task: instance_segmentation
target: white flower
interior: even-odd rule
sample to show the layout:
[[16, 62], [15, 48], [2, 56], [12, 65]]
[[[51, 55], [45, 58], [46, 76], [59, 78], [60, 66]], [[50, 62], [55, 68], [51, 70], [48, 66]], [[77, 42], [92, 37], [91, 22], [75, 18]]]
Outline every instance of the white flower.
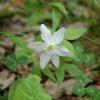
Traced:
[[62, 42], [62, 41], [64, 37], [64, 32], [65, 28], [63, 27], [61, 28], [52, 35], [51, 34], [51, 33], [44, 24], [41, 24], [40, 28], [41, 32], [41, 38], [45, 41], [43, 42], [35, 42], [29, 43], [28, 48], [30, 48], [36, 51], [41, 53], [40, 58], [40, 65], [41, 69], [45, 68], [49, 61], [51, 60], [51, 61], [57, 68], [59, 65], [59, 56], [72, 56], [72, 54], [66, 47], [58, 45]]

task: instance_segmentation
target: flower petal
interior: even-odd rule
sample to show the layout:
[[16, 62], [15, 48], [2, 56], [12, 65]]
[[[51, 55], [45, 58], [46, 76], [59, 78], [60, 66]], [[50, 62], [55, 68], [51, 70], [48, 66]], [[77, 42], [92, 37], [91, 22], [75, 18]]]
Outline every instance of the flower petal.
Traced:
[[53, 34], [52, 39], [52, 41], [55, 43], [53, 44], [58, 44], [62, 41], [64, 37], [64, 34], [65, 28], [63, 27], [61, 28]]
[[42, 33], [41, 34], [42, 39], [46, 42], [48, 43], [51, 37], [51, 33], [44, 24], [41, 24], [40, 29]]
[[72, 56], [72, 52], [69, 51], [66, 47], [62, 46], [56, 46], [55, 51], [59, 56]]
[[51, 59], [51, 55], [46, 53], [42, 53], [40, 56], [40, 65], [41, 69], [44, 69], [50, 60]]
[[33, 49], [35, 51], [39, 52], [44, 50], [45, 48], [45, 44], [42, 42], [32, 42], [28, 44], [28, 48]]
[[56, 54], [54, 54], [51, 59], [52, 62], [55, 66], [56, 67], [60, 66], [59, 65], [59, 56]]

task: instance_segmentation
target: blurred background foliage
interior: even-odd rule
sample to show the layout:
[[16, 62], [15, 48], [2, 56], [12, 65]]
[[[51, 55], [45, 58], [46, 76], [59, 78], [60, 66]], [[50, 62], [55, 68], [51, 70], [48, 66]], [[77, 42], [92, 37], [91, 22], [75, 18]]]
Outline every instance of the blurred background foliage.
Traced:
[[[40, 40], [40, 32], [39, 27], [42, 22], [50, 27], [52, 32], [63, 26], [65, 26], [67, 30], [67, 28], [84, 28], [87, 30], [86, 34], [77, 40], [76, 41], [72, 40], [69, 41], [73, 43], [73, 44], [77, 52], [77, 59], [74, 60], [69, 58], [65, 58], [62, 60], [66, 61], [66, 59], [69, 63], [70, 61], [74, 64], [79, 66], [80, 68], [94, 80], [99, 77], [100, 78], [100, 28], [100, 0], [0, 0], [0, 33], [2, 32], [11, 32], [13, 33], [17, 36], [27, 41], [38, 40]], [[14, 41], [14, 37], [10, 38], [15, 42], [13, 43], [12, 44], [10, 40], [5, 36], [11, 37], [10, 35], [6, 34], [7, 35], [0, 34], [0, 66], [4, 66], [0, 68], [0, 70], [5, 68], [6, 69], [10, 70], [16, 73], [16, 67], [20, 64], [29, 64], [29, 66], [33, 66], [33, 62], [32, 64], [29, 63], [33, 61], [28, 61], [27, 55], [24, 54], [23, 50], [18, 52], [16, 57], [14, 53], [18, 48], [15, 44], [26, 49], [25, 52], [31, 53], [30, 52], [32, 51], [28, 51], [25, 46], [23, 47], [21, 43], [22, 40], [21, 40], [17, 38], [17, 41]], [[48, 70], [49, 69], [45, 69], [48, 73], [48, 75], [46, 76], [50, 75], [52, 80], [54, 80], [54, 78]], [[3, 95], [5, 96], [0, 96], [0, 100], [5, 100], [7, 93]], [[41, 74], [37, 68], [39, 76]], [[73, 90], [73, 91], [77, 92], [77, 88]], [[30, 57], [28, 57], [32, 60], [34, 58]], [[84, 95], [84, 90], [82, 91], [83, 95]], [[26, 45], [27, 44], [23, 42], [23, 44], [25, 44]], [[47, 73], [44, 72], [44, 74], [47, 74]], [[34, 70], [32, 70], [33, 72], [34, 74]], [[90, 71], [90, 73], [87, 72]], [[3, 99], [1, 99], [1, 98], [5, 98]]]

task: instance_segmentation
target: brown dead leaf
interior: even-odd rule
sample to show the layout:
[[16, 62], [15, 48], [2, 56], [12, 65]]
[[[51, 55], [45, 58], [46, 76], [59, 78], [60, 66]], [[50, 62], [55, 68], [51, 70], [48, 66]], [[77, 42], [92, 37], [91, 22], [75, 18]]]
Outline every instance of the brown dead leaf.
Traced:
[[61, 86], [61, 90], [64, 94], [69, 95], [73, 94], [72, 93], [72, 89], [75, 85], [76, 83], [74, 79], [71, 79], [64, 81]]
[[2, 89], [4, 89], [8, 87], [9, 87], [10, 84], [14, 81], [16, 77], [15, 74], [11, 73], [7, 70], [4, 70], [0, 72], [0, 84], [4, 85], [3, 86]]
[[45, 84], [43, 84], [44, 89], [46, 90], [48, 94], [52, 96], [53, 99], [57, 99], [58, 98], [62, 95], [61, 90], [61, 88], [59, 88], [58, 89], [57, 84], [50, 80], [47, 80]]

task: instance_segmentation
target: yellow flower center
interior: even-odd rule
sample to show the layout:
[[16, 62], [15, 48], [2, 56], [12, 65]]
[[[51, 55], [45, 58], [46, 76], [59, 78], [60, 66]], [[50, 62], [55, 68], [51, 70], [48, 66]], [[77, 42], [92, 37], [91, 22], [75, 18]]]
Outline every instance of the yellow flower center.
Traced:
[[53, 45], [49, 45], [48, 48], [49, 51], [53, 49], [55, 47]]

